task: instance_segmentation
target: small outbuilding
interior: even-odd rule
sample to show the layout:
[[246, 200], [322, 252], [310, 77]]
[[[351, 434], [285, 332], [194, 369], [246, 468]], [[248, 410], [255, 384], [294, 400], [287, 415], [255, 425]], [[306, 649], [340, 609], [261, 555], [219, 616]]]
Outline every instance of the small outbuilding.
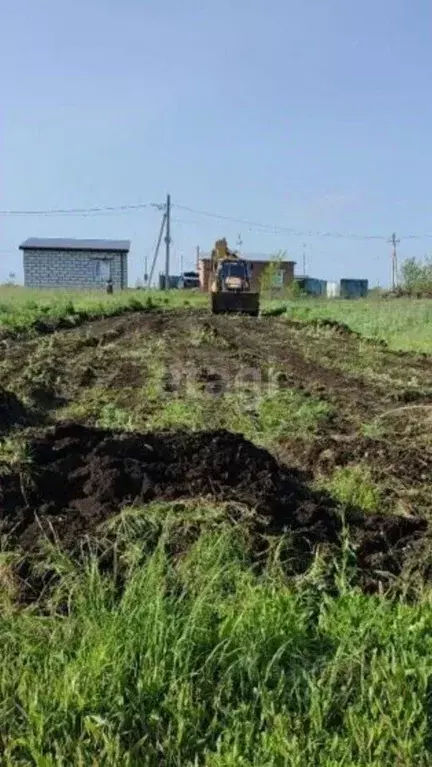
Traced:
[[299, 287], [306, 295], [315, 296], [322, 296], [326, 295], [327, 285], [327, 281], [307, 276], [295, 276], [295, 281], [299, 286]]
[[340, 296], [343, 298], [353, 299], [354, 298], [362, 298], [367, 297], [368, 293], [368, 279], [349, 279], [345, 278], [340, 280]]
[[117, 240], [51, 238], [30, 238], [21, 244], [19, 249], [23, 251], [24, 285], [31, 288], [46, 289], [55, 288], [91, 290], [104, 289], [107, 283], [111, 280], [114, 291], [127, 288], [128, 270], [128, 256], [131, 241]]

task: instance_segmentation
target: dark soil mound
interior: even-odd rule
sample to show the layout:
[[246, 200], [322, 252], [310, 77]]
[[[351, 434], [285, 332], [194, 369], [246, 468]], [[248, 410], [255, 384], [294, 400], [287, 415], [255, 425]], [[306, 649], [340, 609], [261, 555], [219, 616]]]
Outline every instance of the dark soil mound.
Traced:
[[27, 417], [26, 412], [24, 407], [17, 397], [12, 393], [0, 387], [0, 435], [6, 432], [15, 425], [26, 423]]
[[[22, 476], [8, 475], [1, 478], [0, 497], [0, 517], [4, 530], [24, 548], [32, 550], [43, 530], [58, 537], [69, 549], [73, 549], [84, 535], [95, 533], [98, 525], [126, 505], [158, 499], [172, 500], [180, 498], [210, 496], [217, 500], [242, 502], [268, 521], [266, 529], [274, 534], [287, 530], [294, 534], [295, 546], [300, 560], [319, 543], [337, 543], [341, 532], [340, 518], [330, 499], [312, 492], [302, 481], [300, 473], [280, 465], [269, 453], [253, 445], [241, 436], [224, 431], [200, 433], [171, 432], [144, 434], [120, 434], [67, 423], [50, 430], [32, 443], [32, 475], [24, 485]], [[350, 524], [353, 537], [358, 545], [357, 557], [360, 567], [366, 571], [379, 569], [397, 573], [402, 565], [406, 548], [426, 530], [425, 520], [384, 516], [355, 514]]]

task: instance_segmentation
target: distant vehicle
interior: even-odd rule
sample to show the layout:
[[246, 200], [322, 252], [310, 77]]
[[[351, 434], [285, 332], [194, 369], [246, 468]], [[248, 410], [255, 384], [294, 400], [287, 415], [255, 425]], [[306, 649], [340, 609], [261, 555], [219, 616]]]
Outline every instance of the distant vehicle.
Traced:
[[254, 292], [251, 285], [251, 276], [252, 264], [239, 256], [237, 252], [232, 250], [228, 247], [226, 237], [216, 241], [211, 256], [211, 268], [212, 274], [210, 290], [211, 294], [211, 310], [213, 314], [227, 313], [244, 314], [256, 317], [259, 315], [260, 303], [260, 297], [259, 292]]
[[194, 271], [188, 271], [181, 274], [178, 282], [178, 289], [183, 289], [200, 288], [200, 281], [198, 272]]

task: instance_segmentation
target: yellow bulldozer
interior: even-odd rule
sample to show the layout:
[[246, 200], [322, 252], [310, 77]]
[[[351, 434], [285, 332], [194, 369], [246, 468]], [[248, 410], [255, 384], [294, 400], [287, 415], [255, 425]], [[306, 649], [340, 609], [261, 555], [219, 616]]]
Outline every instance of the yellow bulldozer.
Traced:
[[252, 264], [230, 249], [225, 238], [216, 241], [211, 254], [211, 274], [210, 281], [211, 305], [213, 314], [230, 313], [246, 314], [252, 316], [258, 316], [260, 305], [260, 294], [251, 290], [251, 278]]

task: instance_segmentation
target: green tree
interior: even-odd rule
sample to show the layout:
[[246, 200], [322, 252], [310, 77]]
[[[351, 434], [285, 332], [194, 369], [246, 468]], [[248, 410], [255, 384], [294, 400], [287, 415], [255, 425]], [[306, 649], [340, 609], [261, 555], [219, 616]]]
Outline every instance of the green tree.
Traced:
[[286, 260], [286, 252], [280, 250], [269, 262], [269, 263], [263, 272], [261, 278], [261, 289], [263, 292], [267, 292], [271, 295], [278, 289], [277, 282], [277, 278], [282, 268], [283, 261]]
[[432, 258], [427, 255], [423, 261], [412, 258], [405, 260], [401, 267], [402, 288], [410, 293], [432, 292]]

